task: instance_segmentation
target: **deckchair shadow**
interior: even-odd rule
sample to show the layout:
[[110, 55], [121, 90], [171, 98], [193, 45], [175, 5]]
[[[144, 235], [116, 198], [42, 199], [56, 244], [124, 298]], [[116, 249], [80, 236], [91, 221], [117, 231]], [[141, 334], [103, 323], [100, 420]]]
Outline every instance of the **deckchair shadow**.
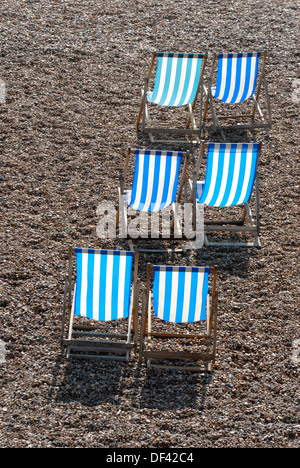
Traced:
[[89, 360], [71, 359], [66, 361], [63, 355], [57, 358], [56, 364], [53, 370], [53, 379], [51, 389], [48, 400], [49, 403], [54, 401], [66, 403], [79, 402], [84, 406], [91, 407], [109, 403], [115, 405], [119, 405], [123, 390], [126, 373], [131, 372], [130, 365], [131, 361], [127, 363], [115, 361], [88, 359]]
[[193, 409], [201, 411], [205, 409], [207, 392], [207, 388], [213, 378], [213, 373], [189, 373], [177, 370], [167, 370], [147, 369], [146, 374], [137, 374], [136, 377], [140, 382], [139, 394], [134, 396], [132, 400], [132, 404], [139, 409], [151, 409], [161, 411], [169, 411], [176, 410]]

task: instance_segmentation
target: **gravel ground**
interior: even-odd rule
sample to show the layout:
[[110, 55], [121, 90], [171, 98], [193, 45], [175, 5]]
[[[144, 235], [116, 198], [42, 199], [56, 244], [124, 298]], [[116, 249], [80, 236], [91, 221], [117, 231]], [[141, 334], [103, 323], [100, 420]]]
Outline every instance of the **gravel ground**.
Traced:
[[[1, 22], [1, 77], [6, 85], [7, 98], [1, 109], [0, 213], [1, 217], [0, 240], [0, 339], [6, 344], [6, 362], [0, 365], [0, 448], [97, 447], [134, 447], [299, 448], [299, 308], [299, 226], [297, 222], [299, 186], [299, 92], [299, 1], [263, 0], [236, 1], [156, 0], [2, 0], [0, 8]], [[103, 199], [116, 202], [119, 175], [124, 166], [123, 152], [127, 147], [146, 146], [149, 142], [135, 128], [140, 101], [140, 91], [153, 51], [210, 51], [209, 71], [213, 51], [267, 50], [269, 90], [272, 105], [274, 125], [270, 140], [258, 132], [255, 139], [264, 141], [260, 169], [261, 184], [262, 250], [204, 248], [191, 254], [140, 258], [140, 279], [145, 284], [145, 266], [148, 261], [217, 266], [219, 273], [219, 320], [216, 368], [210, 376], [147, 370], [133, 354], [129, 365], [110, 363], [66, 361], [60, 350], [60, 329], [68, 246], [107, 246], [97, 236], [97, 207]], [[194, 156], [198, 150], [196, 146], [188, 148]]]

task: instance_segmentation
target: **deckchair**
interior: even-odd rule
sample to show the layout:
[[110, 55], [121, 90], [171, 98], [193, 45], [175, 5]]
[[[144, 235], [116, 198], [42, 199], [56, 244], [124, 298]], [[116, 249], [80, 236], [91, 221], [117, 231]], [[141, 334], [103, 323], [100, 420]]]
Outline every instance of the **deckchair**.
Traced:
[[[136, 338], [138, 286], [137, 276], [138, 266], [138, 252], [122, 251], [69, 248], [69, 275], [66, 282], [61, 338], [62, 346], [66, 351], [68, 358], [82, 358], [113, 359], [128, 362], [130, 351], [137, 343]], [[73, 289], [72, 285], [72, 268], [74, 254], [76, 258], [76, 281]], [[122, 318], [128, 320], [128, 329], [125, 323], [125, 332]], [[65, 339], [65, 327], [67, 321], [69, 330]], [[132, 285], [133, 260], [134, 264], [134, 276]]]
[[[212, 113], [213, 127], [214, 131], [221, 131], [224, 137], [224, 130], [234, 130], [264, 128], [269, 137], [269, 130], [272, 126], [272, 122], [270, 101], [266, 76], [266, 67], [267, 53], [258, 53], [218, 54], [214, 55], [211, 73], [208, 83], [208, 88], [206, 91], [206, 101], [203, 114], [203, 122], [206, 118], [209, 105]], [[249, 102], [250, 100], [254, 103], [251, 112], [235, 115], [226, 115], [218, 116], [216, 110], [215, 102], [218, 101], [229, 107], [233, 105], [240, 107], [242, 102]], [[259, 101], [263, 82], [266, 97], [268, 116], [265, 120]], [[212, 82], [216, 65], [217, 63], [217, 70], [216, 85], [212, 87]], [[255, 121], [257, 111], [261, 120]], [[223, 125], [220, 120], [226, 120]], [[227, 123], [229, 118], [232, 123]]]
[[[184, 186], [189, 154], [177, 151], [155, 150], [143, 150], [139, 149], [133, 150], [129, 148], [127, 154], [125, 165], [124, 174], [120, 179], [119, 196], [119, 204], [117, 216], [117, 228], [119, 228], [119, 237], [128, 240], [130, 244], [130, 248], [133, 249], [133, 239], [141, 237], [145, 240], [157, 239], [166, 240], [184, 239], [179, 224], [176, 207], [180, 200]], [[148, 230], [139, 236], [130, 231], [128, 223], [128, 208], [130, 208], [139, 215], [142, 213], [147, 213], [151, 216], [157, 213], [163, 215], [168, 207], [172, 212], [173, 217], [170, 232], [166, 234], [156, 231], [153, 236], [149, 236]], [[135, 158], [134, 167], [133, 181], [130, 189], [126, 189], [125, 185], [128, 176], [129, 166], [131, 166], [132, 156]], [[183, 164], [183, 166], [180, 179], [180, 168]], [[144, 249], [140, 248], [139, 250], [147, 251], [149, 249]]]
[[[260, 227], [259, 212], [259, 187], [257, 167], [261, 150], [261, 143], [209, 143], [201, 145], [199, 158], [193, 178], [190, 183], [194, 208], [194, 217], [197, 217], [197, 204], [209, 207], [221, 207], [221, 210], [231, 207], [241, 206], [243, 210], [242, 218], [238, 220], [223, 219], [219, 220], [207, 220], [204, 214], [204, 237], [205, 245], [215, 245], [257, 247], [261, 247], [259, 236]], [[233, 233], [250, 233], [256, 238], [252, 241], [213, 242], [208, 240], [207, 233], [212, 231], [220, 233], [227, 231]], [[198, 181], [197, 178], [205, 151], [207, 154], [205, 181]], [[255, 217], [250, 206], [250, 199], [255, 183]], [[247, 226], [245, 223], [248, 215], [250, 221]]]
[[[137, 126], [142, 119], [142, 130], [149, 135], [151, 142], [154, 142], [154, 134], [168, 134], [182, 135], [186, 138], [196, 138], [195, 142], [198, 142], [201, 129], [203, 90], [203, 76], [208, 54], [182, 53], [164, 53], [160, 52], [153, 54], [148, 76], [145, 80], [144, 87], [142, 91], [142, 99], [139, 113], [137, 121]], [[159, 107], [177, 108], [182, 106], [187, 107], [188, 113], [188, 119], [185, 128], [174, 128], [171, 126], [153, 126], [150, 116], [150, 106], [155, 105]], [[200, 104], [200, 122], [197, 127], [195, 115], [195, 104], [200, 90], [201, 95]], [[156, 59], [157, 63], [155, 79], [153, 91], [149, 91], [150, 82]], [[162, 140], [155, 141], [164, 142], [173, 140]]]
[[[217, 309], [217, 293], [216, 289], [217, 273], [216, 268], [184, 266], [156, 266], [148, 265], [147, 272], [147, 284], [143, 296], [143, 305], [140, 336], [139, 358], [141, 363], [145, 358], [148, 367], [161, 368], [174, 368], [179, 370], [202, 371], [211, 371], [216, 355]], [[151, 277], [154, 272], [154, 279], [152, 288], [150, 287]], [[193, 362], [201, 362], [202, 365], [189, 365]], [[209, 288], [209, 277], [212, 283]]]

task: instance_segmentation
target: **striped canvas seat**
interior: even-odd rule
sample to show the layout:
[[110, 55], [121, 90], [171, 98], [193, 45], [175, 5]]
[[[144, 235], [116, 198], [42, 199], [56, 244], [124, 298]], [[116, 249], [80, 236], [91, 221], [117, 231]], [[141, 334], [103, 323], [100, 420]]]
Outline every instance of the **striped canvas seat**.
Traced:
[[183, 106], [193, 103], [197, 93], [199, 85], [201, 73], [201, 67], [204, 54], [165, 53], [158, 53], [158, 60], [155, 80], [153, 92], [147, 92], [147, 101], [153, 103], [163, 106]]
[[[69, 276], [66, 282], [61, 339], [62, 346], [67, 349], [67, 357], [78, 358], [111, 359], [128, 362], [130, 349], [136, 345], [137, 301], [138, 295], [137, 277], [138, 252], [127, 251], [69, 248]], [[74, 288], [72, 284], [73, 275], [72, 269], [74, 255], [76, 260], [76, 279]], [[68, 334], [65, 338], [65, 326], [68, 321]]]
[[208, 291], [208, 282], [209, 268], [193, 267], [153, 266], [154, 272], [153, 299], [155, 316], [165, 321], [176, 323], [182, 323], [202, 321], [206, 319], [206, 306]]
[[76, 291], [74, 297], [74, 314], [80, 316], [100, 321], [109, 321], [129, 317], [131, 285], [131, 278], [133, 259], [133, 252], [125, 251], [113, 251], [103, 250], [81, 249], [75, 248], [77, 271]]
[[136, 210], [148, 212], [156, 212], [161, 210], [166, 207], [171, 205], [175, 202], [177, 193], [180, 165], [183, 155], [181, 152], [146, 150], [135, 150], [135, 169], [132, 190], [126, 193], [128, 205]]
[[232, 104], [242, 102], [251, 97], [255, 92], [258, 73], [258, 69], [259, 59], [261, 54], [258, 51], [257, 53], [235, 54], [218, 54], [218, 69], [216, 87], [212, 88], [212, 95], [223, 102]]
[[207, 153], [207, 159], [205, 183], [198, 183], [196, 198], [199, 203], [211, 206], [220, 207], [240, 205], [248, 202], [251, 195], [256, 175], [258, 155], [260, 144], [214, 143], [209, 143]]
[[[258, 165], [261, 151], [261, 143], [203, 143], [201, 146], [197, 166], [190, 184], [194, 206], [193, 217], [194, 224], [198, 220], [202, 223], [204, 234], [204, 242], [206, 246], [221, 245], [228, 247], [261, 247], [259, 236], [260, 228], [259, 187]], [[220, 208], [225, 214], [233, 213], [234, 216], [227, 216], [217, 220], [215, 215], [211, 218], [204, 213], [204, 206]], [[205, 151], [207, 154], [205, 180], [198, 178], [201, 164]], [[221, 240], [220, 236], [225, 232], [232, 232], [232, 237], [226, 241]], [[216, 233], [212, 242], [208, 238], [208, 233]], [[206, 209], [208, 213], [218, 213], [216, 209]], [[244, 239], [234, 239], [235, 234], [242, 235]], [[242, 216], [237, 219], [236, 215], [242, 208]], [[246, 237], [255, 236], [254, 243]], [[227, 207], [236, 207], [228, 210]]]

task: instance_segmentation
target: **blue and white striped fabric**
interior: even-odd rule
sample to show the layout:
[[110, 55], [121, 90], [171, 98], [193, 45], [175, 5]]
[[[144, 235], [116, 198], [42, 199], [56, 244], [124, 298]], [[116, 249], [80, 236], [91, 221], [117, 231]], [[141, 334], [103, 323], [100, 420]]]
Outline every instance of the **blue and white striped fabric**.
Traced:
[[176, 323], [185, 323], [206, 320], [206, 305], [208, 293], [208, 277], [210, 270], [206, 267], [185, 267], [163, 266], [154, 266], [154, 275], [153, 294], [154, 310], [155, 316], [165, 321]]
[[253, 95], [255, 91], [258, 72], [258, 67], [260, 52], [256, 53], [238, 54], [219, 54], [218, 59], [218, 70], [216, 87], [212, 89], [212, 95], [222, 101], [228, 103], [238, 103], [244, 101]]
[[178, 184], [180, 164], [183, 156], [182, 152], [163, 151], [151, 150], [135, 150], [135, 169], [132, 190], [127, 192], [127, 202], [129, 206], [138, 211], [153, 212], [159, 211], [175, 202]]
[[121, 318], [128, 318], [130, 305], [131, 278], [133, 259], [133, 252], [127, 251], [116, 251], [85, 249], [75, 249], [77, 266], [77, 274], [76, 289], [74, 299], [74, 314], [91, 319], [102, 321], [109, 321]]
[[194, 101], [198, 88], [200, 79], [203, 54], [162, 53], [159, 53], [155, 80], [153, 92], [148, 92], [147, 97], [148, 101], [162, 106], [181, 106], [190, 104]]
[[231, 206], [242, 204], [247, 202], [251, 195], [256, 174], [258, 154], [260, 145], [257, 143], [252, 144], [232, 143], [209, 143], [207, 155], [206, 176], [202, 193], [197, 193], [197, 201], [206, 205], [218, 207]]

